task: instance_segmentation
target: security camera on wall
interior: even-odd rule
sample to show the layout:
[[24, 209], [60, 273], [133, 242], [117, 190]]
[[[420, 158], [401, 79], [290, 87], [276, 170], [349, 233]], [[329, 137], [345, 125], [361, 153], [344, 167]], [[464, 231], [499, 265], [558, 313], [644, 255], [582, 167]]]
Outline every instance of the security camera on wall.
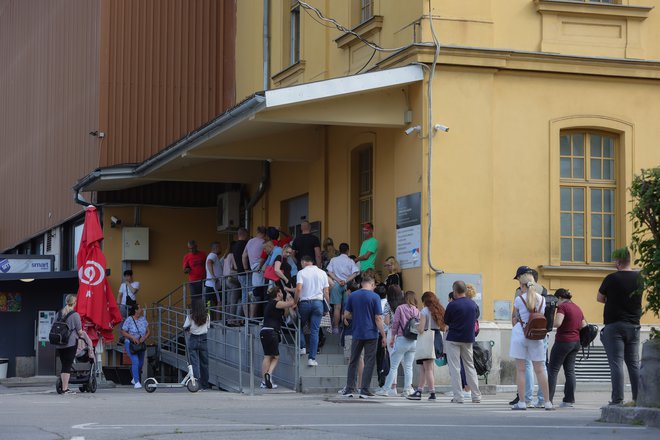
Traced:
[[118, 218], [114, 216], [111, 216], [111, 227], [115, 227], [119, 225], [121, 225], [122, 222], [121, 219]]

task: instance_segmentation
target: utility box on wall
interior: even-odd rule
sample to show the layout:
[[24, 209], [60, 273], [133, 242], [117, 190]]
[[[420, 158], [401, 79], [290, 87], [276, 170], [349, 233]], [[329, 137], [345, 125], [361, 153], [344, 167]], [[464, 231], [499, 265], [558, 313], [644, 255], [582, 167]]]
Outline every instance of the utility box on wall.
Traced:
[[122, 238], [123, 242], [122, 251], [122, 260], [135, 261], [149, 261], [149, 228], [143, 227], [124, 227], [122, 230]]

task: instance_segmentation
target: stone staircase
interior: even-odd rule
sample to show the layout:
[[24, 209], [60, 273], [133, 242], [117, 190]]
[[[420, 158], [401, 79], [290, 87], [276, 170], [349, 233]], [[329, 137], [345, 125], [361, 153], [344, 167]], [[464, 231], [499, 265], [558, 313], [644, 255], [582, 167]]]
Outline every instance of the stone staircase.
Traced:
[[[341, 340], [339, 335], [331, 335], [326, 335], [326, 341], [316, 359], [319, 365], [316, 367], [309, 367], [307, 364], [307, 355], [300, 356], [300, 371], [301, 391], [304, 393], [335, 393], [346, 385], [346, 379], [348, 364], [344, 357], [343, 348], [340, 344]], [[378, 382], [375, 370], [373, 376], [371, 383], [371, 387], [372, 393], [378, 386]], [[400, 385], [403, 385], [403, 377], [401, 374], [396, 382]], [[401, 373], [401, 367], [398, 371]]]

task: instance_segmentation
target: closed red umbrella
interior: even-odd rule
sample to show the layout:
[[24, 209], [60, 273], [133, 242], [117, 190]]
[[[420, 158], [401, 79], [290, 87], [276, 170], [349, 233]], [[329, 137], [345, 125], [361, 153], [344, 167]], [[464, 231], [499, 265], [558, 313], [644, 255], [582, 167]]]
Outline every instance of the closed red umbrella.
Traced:
[[112, 330], [122, 319], [116, 300], [106, 276], [106, 261], [100, 246], [103, 234], [99, 221], [97, 211], [94, 206], [87, 206], [84, 224], [80, 246], [77, 257], [77, 261], [79, 277], [79, 285], [76, 310], [81, 316], [83, 327], [93, 341], [95, 346], [101, 336], [107, 342], [113, 341], [114, 337]]

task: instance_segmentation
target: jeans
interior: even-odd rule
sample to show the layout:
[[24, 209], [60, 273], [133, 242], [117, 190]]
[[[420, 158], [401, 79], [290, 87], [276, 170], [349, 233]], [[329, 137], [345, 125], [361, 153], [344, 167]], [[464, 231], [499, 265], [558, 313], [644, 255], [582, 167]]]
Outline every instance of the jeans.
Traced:
[[[533, 362], [530, 360], [525, 360], [525, 402], [532, 402], [533, 398], [534, 383], [534, 375]], [[545, 399], [541, 387], [539, 386], [537, 394], [539, 404], [540, 403], [544, 403]], [[548, 335], [544, 339], [544, 347], [546, 354], [548, 347]], [[544, 369], [546, 369], [546, 376], [547, 374], [547, 367], [544, 362]]]
[[201, 335], [190, 335], [188, 346], [188, 350], [191, 364], [193, 368], [193, 373], [195, 378], [199, 379], [201, 388], [203, 389], [209, 387], [209, 366], [207, 342], [207, 334]]
[[481, 401], [481, 395], [477, 376], [473, 361], [473, 342], [465, 342], [445, 341], [445, 350], [448, 360], [448, 364], [454, 400], [459, 401], [463, 401], [460, 373], [460, 364], [462, 359], [465, 370], [467, 382], [471, 391], [471, 396], [473, 401]]
[[234, 278], [230, 277], [226, 279], [225, 286], [225, 309], [228, 315], [226, 319], [236, 319], [241, 316], [242, 306], [241, 299], [242, 289], [240, 283]]
[[360, 389], [368, 390], [376, 363], [376, 355], [378, 339], [353, 339], [351, 347], [352, 351], [347, 373], [347, 381], [346, 390], [355, 390], [357, 382], [357, 370], [362, 352], [364, 349], [364, 367], [362, 377], [362, 381]]
[[637, 395], [639, 376], [639, 355], [640, 333], [640, 326], [635, 324], [620, 321], [615, 323], [607, 324], [601, 331], [601, 340], [607, 355], [611, 373], [612, 390], [611, 399], [611, 403], [615, 404], [622, 403], [624, 399], [624, 373], [623, 366], [624, 360], [627, 367], [631, 386], [633, 400], [637, 400]]
[[203, 282], [204, 281], [200, 280], [198, 281], [194, 281], [189, 283], [189, 293], [191, 301], [194, 299], [202, 299]]
[[396, 380], [399, 365], [403, 360], [404, 380], [404, 384], [403, 389], [406, 390], [410, 388], [412, 384], [413, 374], [413, 365], [415, 354], [416, 344], [416, 340], [412, 340], [402, 336], [397, 336], [395, 342], [395, 350], [390, 357], [390, 369], [384, 384], [383, 388], [388, 391]]
[[[241, 296], [240, 298], [241, 304], [247, 304], [248, 300], [248, 293], [251, 287], [250, 281], [252, 277], [247, 274], [239, 274], [238, 278], [241, 288]], [[243, 311], [242, 307], [239, 307], [239, 311], [237, 314], [243, 315]]]
[[135, 354], [131, 353], [129, 346], [131, 341], [127, 338], [125, 341], [125, 351], [129, 356], [131, 360], [131, 367], [132, 375], [134, 383], [140, 383], [141, 369], [142, 371], [146, 350]]
[[315, 360], [317, 355], [319, 338], [320, 322], [323, 315], [323, 300], [313, 300], [311, 301], [300, 301], [298, 305], [298, 309], [300, 317], [301, 326], [305, 326], [306, 322], [309, 326], [310, 332], [310, 341], [308, 353], [308, 358]]
[[570, 403], [575, 403], [575, 399], [574, 394], [576, 386], [575, 365], [576, 356], [581, 346], [579, 342], [557, 342], [556, 340], [551, 350], [548, 376], [549, 388], [549, 401], [553, 402], [558, 374], [561, 367], [563, 366], [566, 379], [564, 390], [564, 395], [563, 402]]

